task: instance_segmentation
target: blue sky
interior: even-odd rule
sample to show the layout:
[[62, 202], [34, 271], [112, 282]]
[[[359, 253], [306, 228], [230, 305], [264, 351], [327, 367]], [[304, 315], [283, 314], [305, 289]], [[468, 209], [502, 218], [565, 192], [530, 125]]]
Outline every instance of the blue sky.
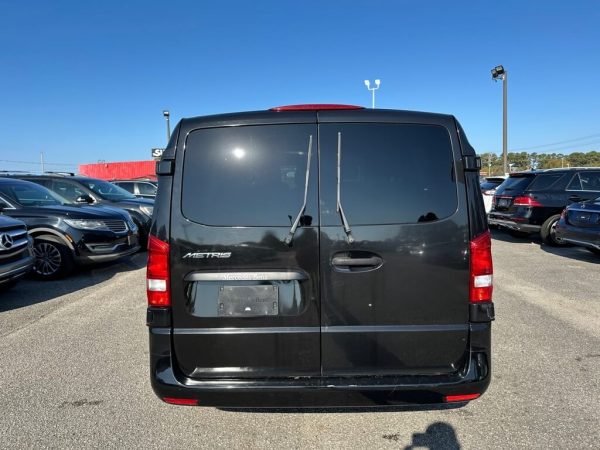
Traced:
[[[572, 143], [541, 147], [538, 151], [600, 150], [600, 1], [465, 1], [287, 2], [283, 1], [195, 2], [110, 1], [94, 2], [20, 2], [3, 0], [0, 5], [0, 169], [36, 170], [38, 166], [4, 161], [38, 162], [40, 150], [50, 164], [149, 159], [150, 148], [165, 146], [164, 107], [171, 110], [173, 123], [182, 117], [265, 108], [283, 104], [327, 102], [370, 105], [370, 94], [363, 85], [364, 78], [383, 80], [376, 97], [377, 107], [442, 112], [456, 115], [479, 152], [501, 150], [502, 87], [491, 80], [490, 68], [501, 63], [509, 70], [509, 151], [589, 136]], [[47, 166], [61, 171], [75, 166]]]

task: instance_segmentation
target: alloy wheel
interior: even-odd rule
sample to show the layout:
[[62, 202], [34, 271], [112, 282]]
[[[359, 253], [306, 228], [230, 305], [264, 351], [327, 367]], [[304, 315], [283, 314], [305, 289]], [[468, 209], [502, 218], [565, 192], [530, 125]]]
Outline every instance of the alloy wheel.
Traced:
[[60, 251], [55, 245], [45, 242], [34, 245], [34, 253], [36, 260], [34, 266], [34, 271], [38, 274], [44, 276], [50, 276], [55, 274], [60, 269], [62, 258]]

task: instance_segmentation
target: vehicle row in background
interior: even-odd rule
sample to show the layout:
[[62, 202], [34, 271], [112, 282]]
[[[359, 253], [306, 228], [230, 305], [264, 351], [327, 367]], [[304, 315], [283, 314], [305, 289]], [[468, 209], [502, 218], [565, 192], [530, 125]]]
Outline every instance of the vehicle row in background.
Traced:
[[600, 208], [598, 201], [600, 194], [600, 168], [566, 168], [514, 173], [496, 189], [492, 209], [488, 216], [489, 225], [508, 229], [515, 236], [526, 236], [533, 233], [539, 233], [543, 242], [555, 246], [574, 244], [581, 245], [591, 249], [600, 248]]
[[154, 204], [153, 200], [138, 198], [125, 190], [107, 181], [66, 173], [46, 173], [41, 175], [25, 174], [9, 175], [9, 176], [36, 183], [45, 187], [71, 203], [107, 206], [118, 208], [128, 212], [139, 230], [140, 245], [145, 249], [147, 242], [147, 238], [150, 227]]
[[138, 228], [127, 211], [118, 208], [71, 203], [55, 193], [38, 184], [9, 177], [1, 177], [0, 182], [0, 214], [24, 221], [27, 227], [27, 233], [33, 240], [33, 249], [35, 260], [32, 273], [41, 279], [54, 279], [66, 275], [74, 266], [115, 260], [134, 253], [140, 249], [138, 238]]

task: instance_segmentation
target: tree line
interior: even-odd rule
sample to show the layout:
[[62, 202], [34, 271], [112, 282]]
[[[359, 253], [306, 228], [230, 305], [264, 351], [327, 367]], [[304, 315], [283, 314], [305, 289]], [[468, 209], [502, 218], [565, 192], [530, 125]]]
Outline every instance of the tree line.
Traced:
[[[574, 152], [569, 154], [553, 153], [548, 153], [508, 152], [507, 157], [508, 163], [512, 171], [521, 171], [535, 169], [543, 169], [567, 167], [600, 167], [600, 152], [593, 151], [587, 152]], [[503, 163], [502, 156], [491, 152], [488, 152], [480, 154], [482, 164], [481, 175], [499, 175], [503, 174]]]

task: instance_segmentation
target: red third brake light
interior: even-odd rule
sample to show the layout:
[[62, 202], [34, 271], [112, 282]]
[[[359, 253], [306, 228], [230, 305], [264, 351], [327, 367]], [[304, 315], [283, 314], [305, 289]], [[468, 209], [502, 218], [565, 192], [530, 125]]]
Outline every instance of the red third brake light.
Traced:
[[147, 277], [147, 294], [148, 306], [157, 307], [169, 307], [171, 304], [170, 298], [169, 267], [169, 244], [160, 240], [153, 236], [149, 236], [148, 247]]
[[469, 299], [471, 303], [482, 302], [488, 302], [492, 301], [493, 280], [493, 269], [491, 247], [491, 235], [489, 230], [473, 239], [470, 243], [471, 260], [470, 265], [470, 288]]
[[270, 108], [271, 111], [279, 112], [288, 111], [306, 111], [329, 110], [350, 110], [365, 109], [361, 106], [352, 105], [334, 104], [300, 104], [298, 105], [291, 105], [281, 106]]
[[513, 204], [515, 206], [542, 206], [542, 204], [536, 200], [531, 197], [527, 196], [519, 196], [514, 199]]

